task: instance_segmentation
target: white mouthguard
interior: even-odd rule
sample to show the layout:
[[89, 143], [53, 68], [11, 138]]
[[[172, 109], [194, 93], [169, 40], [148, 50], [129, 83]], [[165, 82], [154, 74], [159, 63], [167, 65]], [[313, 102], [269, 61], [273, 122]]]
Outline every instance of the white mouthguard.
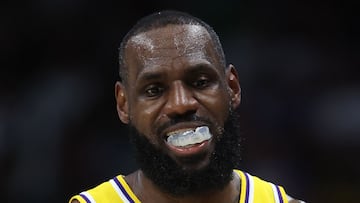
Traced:
[[205, 141], [210, 139], [212, 136], [213, 135], [209, 132], [209, 128], [206, 126], [202, 126], [195, 129], [195, 131], [191, 130], [173, 134], [171, 135], [167, 138], [167, 142], [172, 145], [178, 147], [183, 147], [188, 145], [197, 144]]

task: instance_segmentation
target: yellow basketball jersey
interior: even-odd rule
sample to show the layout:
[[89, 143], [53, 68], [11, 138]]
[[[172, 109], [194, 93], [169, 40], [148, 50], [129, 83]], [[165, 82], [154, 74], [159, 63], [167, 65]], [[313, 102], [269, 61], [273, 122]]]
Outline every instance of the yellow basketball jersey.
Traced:
[[[108, 181], [101, 184], [94, 188], [87, 191], [82, 192], [78, 195], [75, 196], [70, 199], [69, 203], [74, 199], [76, 199], [81, 203], [139, 203], [141, 202], [135, 195], [132, 191], [122, 175], [120, 175]], [[288, 202], [286, 194], [283, 188], [266, 181], [260, 179], [247, 173], [243, 172], [239, 170], [233, 170], [240, 176], [241, 184], [240, 199], [239, 203], [286, 203]]]
[[233, 170], [241, 177], [241, 184], [240, 199], [239, 203], [286, 203], [288, 202], [286, 193], [282, 187], [266, 181], [262, 180], [259, 178], [238, 170]]

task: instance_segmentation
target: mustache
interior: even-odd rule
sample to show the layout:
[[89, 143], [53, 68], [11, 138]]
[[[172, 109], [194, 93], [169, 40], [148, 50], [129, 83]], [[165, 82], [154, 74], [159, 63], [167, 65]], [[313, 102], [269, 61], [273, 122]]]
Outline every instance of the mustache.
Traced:
[[170, 120], [162, 124], [157, 128], [156, 132], [158, 135], [167, 128], [171, 126], [179, 123], [190, 122], [196, 122], [201, 123], [208, 126], [215, 126], [215, 124], [209, 119], [205, 117], [198, 116], [194, 114], [192, 115], [188, 115], [180, 117], [172, 118], [170, 118]]

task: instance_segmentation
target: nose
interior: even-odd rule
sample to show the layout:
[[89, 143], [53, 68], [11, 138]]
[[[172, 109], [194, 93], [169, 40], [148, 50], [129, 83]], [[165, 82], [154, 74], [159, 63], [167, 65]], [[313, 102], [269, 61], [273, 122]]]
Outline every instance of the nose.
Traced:
[[185, 85], [182, 81], [175, 81], [169, 91], [166, 104], [165, 105], [163, 110], [166, 115], [173, 118], [179, 116], [187, 115], [196, 113], [198, 106], [198, 101], [194, 97], [193, 93], [190, 88]]

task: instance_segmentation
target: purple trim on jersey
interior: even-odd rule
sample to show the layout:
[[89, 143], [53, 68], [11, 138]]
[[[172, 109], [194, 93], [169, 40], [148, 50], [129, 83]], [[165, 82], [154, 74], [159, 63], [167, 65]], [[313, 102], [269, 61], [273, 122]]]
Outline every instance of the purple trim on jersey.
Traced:
[[91, 202], [84, 194], [80, 194], [80, 195], [87, 203], [91, 203]]
[[113, 179], [122, 192], [128, 200], [129, 202], [134, 203], [133, 199], [132, 199], [126, 191], [125, 189], [121, 184], [117, 178], [116, 177], [114, 178]]
[[244, 173], [246, 178], [246, 188], [245, 199], [245, 203], [248, 203], [249, 201], [249, 186], [250, 188], [249, 183], [250, 183], [249, 178], [247, 173]]
[[279, 200], [280, 203], [283, 203], [283, 199], [280, 191], [279, 186], [276, 185], [276, 189], [278, 194]]

